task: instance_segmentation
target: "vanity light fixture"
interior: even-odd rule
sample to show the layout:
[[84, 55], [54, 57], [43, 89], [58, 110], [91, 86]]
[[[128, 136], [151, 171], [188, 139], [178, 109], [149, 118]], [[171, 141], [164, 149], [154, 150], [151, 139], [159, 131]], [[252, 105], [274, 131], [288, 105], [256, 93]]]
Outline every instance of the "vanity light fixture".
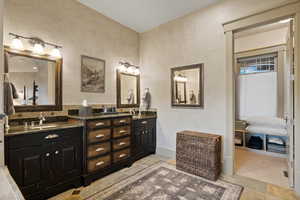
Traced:
[[33, 52], [37, 54], [42, 54], [40, 55], [44, 54], [44, 49], [43, 45], [39, 43], [35, 43], [34, 45]]
[[50, 56], [54, 57], [61, 58], [61, 53], [59, 49], [63, 47], [61, 46], [43, 41], [42, 39], [35, 37], [27, 37], [19, 35], [13, 33], [9, 33], [9, 35], [14, 37], [14, 39], [12, 41], [11, 48], [19, 50], [24, 50], [23, 48], [23, 44], [21, 40], [21, 39], [26, 40], [28, 40], [29, 44], [31, 44], [33, 47], [32, 52], [36, 54], [43, 55], [45, 54], [45, 48], [46, 46], [50, 46], [54, 48], [50, 51]]
[[134, 75], [138, 75], [140, 74], [140, 70], [138, 66], [133, 65], [127, 62], [119, 62], [120, 66], [119, 65], [118, 69], [120, 72]]
[[54, 57], [61, 58], [61, 53], [58, 47], [57, 46], [53, 49], [52, 50], [50, 54], [50, 55]]
[[187, 82], [187, 78], [181, 74], [177, 75], [174, 77], [174, 79], [175, 81], [180, 82]]
[[23, 50], [24, 48], [23, 44], [19, 37], [15, 37], [12, 41], [11, 46], [11, 48], [19, 50]]

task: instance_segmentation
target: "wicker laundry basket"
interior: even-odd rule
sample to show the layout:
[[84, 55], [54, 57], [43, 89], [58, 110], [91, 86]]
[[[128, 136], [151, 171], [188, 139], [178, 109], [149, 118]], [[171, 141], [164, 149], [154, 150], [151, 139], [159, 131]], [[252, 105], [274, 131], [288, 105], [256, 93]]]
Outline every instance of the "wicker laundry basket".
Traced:
[[203, 133], [191, 131], [183, 131], [177, 133], [176, 156], [176, 168], [185, 172], [200, 176], [213, 181], [217, 180], [220, 174], [221, 170], [221, 136], [217, 135]]

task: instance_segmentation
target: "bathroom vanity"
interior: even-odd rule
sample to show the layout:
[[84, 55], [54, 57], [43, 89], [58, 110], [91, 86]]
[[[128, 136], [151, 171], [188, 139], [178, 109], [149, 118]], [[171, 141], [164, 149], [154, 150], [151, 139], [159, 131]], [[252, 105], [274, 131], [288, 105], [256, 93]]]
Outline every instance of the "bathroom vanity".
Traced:
[[133, 116], [128, 113], [120, 113], [118, 114], [95, 114], [91, 116], [84, 117], [71, 115], [63, 122], [46, 123], [41, 126], [37, 125], [36, 127], [12, 126], [9, 131], [5, 133], [5, 146], [6, 164], [12, 176], [26, 199], [44, 199], [72, 188], [78, 187], [82, 185], [87, 186], [92, 182], [102, 177], [125, 167], [129, 167], [133, 162], [146, 156], [155, 153], [156, 145], [156, 114]]

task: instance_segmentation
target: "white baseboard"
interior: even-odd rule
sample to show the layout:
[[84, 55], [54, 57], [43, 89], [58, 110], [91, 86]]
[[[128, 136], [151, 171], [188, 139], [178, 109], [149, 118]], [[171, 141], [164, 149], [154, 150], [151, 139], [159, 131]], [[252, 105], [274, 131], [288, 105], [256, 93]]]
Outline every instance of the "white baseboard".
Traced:
[[176, 159], [176, 151], [166, 148], [161, 147], [157, 147], [156, 150], [156, 154], [158, 155], [172, 159]]

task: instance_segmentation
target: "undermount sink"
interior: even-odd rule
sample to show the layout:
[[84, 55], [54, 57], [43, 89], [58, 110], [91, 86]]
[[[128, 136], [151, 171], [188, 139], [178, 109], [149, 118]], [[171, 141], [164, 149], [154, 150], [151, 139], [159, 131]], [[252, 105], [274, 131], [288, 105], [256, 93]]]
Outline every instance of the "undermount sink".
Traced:
[[58, 126], [55, 125], [38, 125], [40, 126], [35, 126], [29, 128], [31, 129], [41, 129], [54, 128]]

